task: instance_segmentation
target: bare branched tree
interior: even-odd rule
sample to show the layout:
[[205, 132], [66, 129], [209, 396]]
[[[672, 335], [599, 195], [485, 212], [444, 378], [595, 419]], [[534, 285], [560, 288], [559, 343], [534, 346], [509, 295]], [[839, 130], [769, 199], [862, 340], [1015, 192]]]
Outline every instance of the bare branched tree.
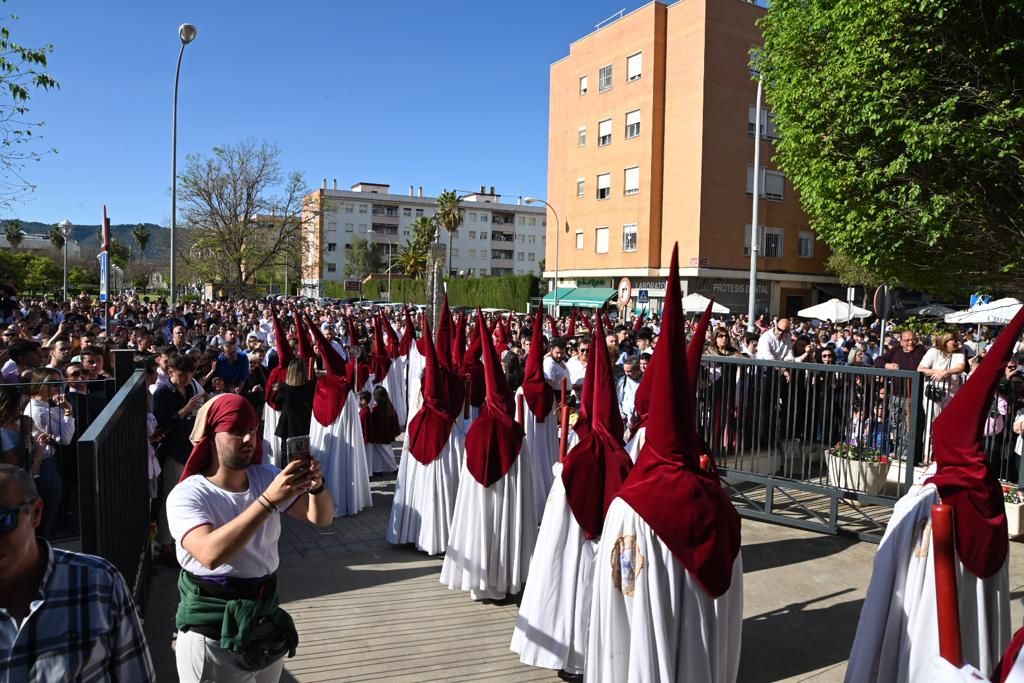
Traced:
[[308, 190], [301, 172], [282, 173], [277, 146], [247, 140], [239, 144], [215, 147], [209, 156], [194, 154], [187, 156], [185, 171], [180, 175], [178, 194], [182, 223], [187, 227], [179, 257], [200, 278], [206, 281], [230, 283], [243, 287], [252, 283], [256, 274], [294, 261], [300, 246], [303, 223], [318, 219], [317, 211], [303, 210], [303, 199]]

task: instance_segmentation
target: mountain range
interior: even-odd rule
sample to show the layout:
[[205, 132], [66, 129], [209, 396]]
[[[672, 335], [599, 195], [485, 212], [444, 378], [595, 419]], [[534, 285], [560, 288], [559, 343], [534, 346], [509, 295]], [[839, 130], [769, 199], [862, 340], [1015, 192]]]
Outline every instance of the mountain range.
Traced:
[[[164, 260], [170, 255], [170, 231], [166, 227], [150, 223], [143, 223], [150, 231], [150, 237], [144, 253], [145, 259], [157, 261]], [[99, 224], [91, 225], [73, 225], [70, 238], [79, 244], [82, 253], [99, 252]], [[139, 246], [132, 234], [132, 230], [139, 224], [111, 224], [111, 238], [127, 247], [137, 254]], [[52, 226], [48, 224], [31, 221], [23, 221], [21, 226], [24, 233], [47, 235]]]

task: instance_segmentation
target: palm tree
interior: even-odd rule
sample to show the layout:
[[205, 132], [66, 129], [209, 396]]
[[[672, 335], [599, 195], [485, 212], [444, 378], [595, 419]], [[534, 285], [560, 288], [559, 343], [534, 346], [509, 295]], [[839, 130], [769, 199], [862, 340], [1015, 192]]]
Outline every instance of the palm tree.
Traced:
[[61, 228], [57, 225], [52, 225], [48, 233], [48, 238], [55, 250], [60, 251], [64, 246], [66, 239]]
[[24, 233], [21, 228], [22, 224], [20, 220], [15, 219], [11, 219], [4, 222], [4, 235], [12, 250], [18, 249], [24, 238]]
[[456, 192], [445, 190], [437, 198], [438, 208], [433, 217], [434, 222], [448, 232], [448, 263], [447, 272], [451, 273], [451, 248], [452, 236], [459, 228], [463, 221], [463, 213], [460, 205], [461, 201]]
[[429, 251], [421, 245], [411, 241], [404, 246], [400, 247], [398, 252], [394, 260], [394, 267], [400, 268], [402, 272], [411, 277], [418, 278], [425, 275]]
[[148, 227], [142, 224], [138, 224], [133, 228], [131, 233], [139, 246], [140, 252], [140, 256], [144, 254], [145, 249], [151, 237], [151, 232]]

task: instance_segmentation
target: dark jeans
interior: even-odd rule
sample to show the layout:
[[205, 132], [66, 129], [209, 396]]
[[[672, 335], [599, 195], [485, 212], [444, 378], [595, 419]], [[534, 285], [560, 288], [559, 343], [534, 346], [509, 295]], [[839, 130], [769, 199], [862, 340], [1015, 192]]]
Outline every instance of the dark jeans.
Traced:
[[43, 509], [40, 533], [45, 539], [53, 538], [60, 512], [63, 490], [59, 458], [56, 454], [41, 461], [39, 474], [35, 482], [40, 496], [43, 501]]

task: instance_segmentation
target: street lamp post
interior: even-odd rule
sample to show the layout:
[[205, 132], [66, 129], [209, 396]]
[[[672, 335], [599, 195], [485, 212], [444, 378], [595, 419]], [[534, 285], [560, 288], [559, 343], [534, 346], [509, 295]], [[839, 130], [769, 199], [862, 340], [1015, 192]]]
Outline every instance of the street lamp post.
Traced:
[[553, 306], [555, 319], [559, 317], [559, 294], [558, 290], [559, 284], [559, 247], [560, 223], [556, 210], [545, 200], [532, 197], [525, 197], [524, 202], [531, 205], [539, 203], [544, 205], [553, 213], [555, 220], [555, 242], [554, 287], [554, 302]]
[[66, 303], [68, 299], [68, 241], [72, 228], [72, 223], [67, 219], [63, 219], [58, 226], [64, 238], [63, 249], [63, 299]]
[[752, 218], [750, 244], [750, 268], [748, 302], [748, 319], [747, 328], [748, 332], [754, 332], [755, 328], [754, 321], [756, 300], [757, 264], [760, 240], [759, 219], [759, 200], [761, 175], [760, 170], [762, 80], [759, 73], [757, 84], [755, 112], [754, 151], [754, 162], [752, 196]]
[[197, 34], [197, 29], [193, 24], [184, 23], [179, 28], [178, 32], [181, 43], [176, 70], [172, 114], [172, 196], [170, 238], [170, 271], [169, 275], [170, 297], [170, 306], [174, 308], [176, 301], [176, 201], [177, 179], [176, 167], [177, 145], [177, 109], [180, 69], [185, 46], [194, 40]]

